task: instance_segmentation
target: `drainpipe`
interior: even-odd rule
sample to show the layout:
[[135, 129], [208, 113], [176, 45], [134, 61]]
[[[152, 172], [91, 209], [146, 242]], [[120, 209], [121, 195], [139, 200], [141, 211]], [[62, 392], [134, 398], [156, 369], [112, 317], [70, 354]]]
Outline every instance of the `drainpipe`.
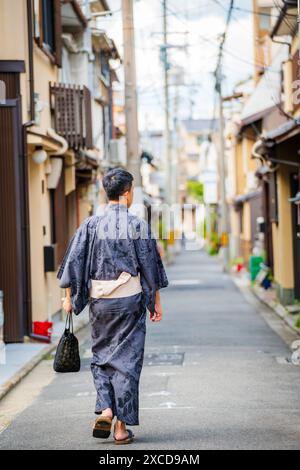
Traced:
[[34, 122], [35, 116], [35, 112], [34, 89], [34, 75], [33, 52], [33, 26], [32, 22], [33, 16], [32, 0], [27, 0], [27, 16], [28, 38], [28, 51], [29, 73], [29, 78], [30, 100], [30, 120]]
[[24, 228], [25, 238], [25, 242], [26, 260], [28, 269], [27, 284], [27, 298], [26, 300], [27, 308], [26, 328], [29, 338], [32, 334], [32, 320], [31, 297], [31, 275], [30, 244], [29, 225], [29, 191], [28, 168], [27, 164], [28, 158], [27, 129], [34, 126], [35, 122], [35, 111], [34, 88], [34, 75], [33, 52], [33, 15], [32, 0], [27, 0], [27, 15], [28, 61], [29, 79], [30, 105], [30, 120], [22, 125], [23, 137], [24, 167], [25, 174], [24, 177], [25, 186], [24, 190], [25, 196], [25, 212], [26, 227]]
[[289, 53], [289, 57], [291, 57], [292, 45], [292, 43], [291, 42], [275, 40], [274, 37], [271, 37], [272, 41], [276, 44], [289, 46], [288, 47]]
[[259, 139], [254, 145], [252, 149], [252, 158], [260, 160], [262, 163], [263, 165], [264, 163], [264, 159], [260, 153], [258, 153], [258, 150], [263, 144], [264, 143], [262, 139]]
[[24, 228], [25, 249], [26, 263], [28, 271], [26, 280], [27, 282], [26, 289], [27, 293], [26, 304], [26, 310], [27, 314], [26, 323], [26, 331], [29, 337], [31, 337], [32, 331], [32, 310], [31, 287], [31, 268], [30, 245], [30, 236], [29, 232], [30, 228], [29, 223], [29, 187], [28, 162], [28, 154], [27, 133], [27, 129], [31, 127], [35, 124], [34, 121], [30, 121], [23, 124], [23, 141], [24, 163], [24, 186], [24, 194], [25, 202], [24, 200], [25, 210], [25, 222], [26, 226]]

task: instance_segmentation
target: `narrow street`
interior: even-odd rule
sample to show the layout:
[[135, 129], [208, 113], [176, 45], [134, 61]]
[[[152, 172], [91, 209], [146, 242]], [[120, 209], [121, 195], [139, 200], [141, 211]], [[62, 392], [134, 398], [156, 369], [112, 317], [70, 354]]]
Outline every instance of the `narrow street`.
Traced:
[[[299, 397], [300, 379], [299, 368], [284, 363], [283, 359], [290, 356], [290, 351], [283, 341], [266, 323], [253, 306], [248, 303], [229, 277], [222, 273], [218, 261], [199, 252], [188, 252], [179, 256], [169, 271], [171, 286], [163, 295], [165, 318], [161, 325], [148, 324], [148, 335], [146, 355], [141, 385], [141, 426], [136, 431], [136, 441], [132, 449], [154, 450], [167, 449], [299, 449], [300, 435], [300, 419]], [[91, 433], [95, 395], [89, 368], [89, 332], [88, 328], [80, 334], [83, 362], [82, 370], [79, 374], [55, 375], [52, 370], [52, 359], [45, 360], [12, 392], [0, 403], [0, 426], [7, 427], [0, 435], [0, 449], [85, 449], [104, 450], [116, 448], [111, 440], [105, 441], [93, 440]]]

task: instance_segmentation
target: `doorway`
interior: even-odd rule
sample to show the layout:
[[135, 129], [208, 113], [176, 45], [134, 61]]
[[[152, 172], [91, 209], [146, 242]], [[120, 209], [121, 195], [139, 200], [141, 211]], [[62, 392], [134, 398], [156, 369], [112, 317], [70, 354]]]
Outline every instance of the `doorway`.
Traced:
[[[300, 206], [293, 203], [292, 206], [293, 235], [294, 257], [294, 268], [295, 290], [295, 297], [300, 301]], [[292, 175], [291, 190], [292, 197], [296, 197], [296, 194], [300, 192], [300, 174], [298, 173]]]
[[28, 253], [28, 230], [29, 226], [27, 205], [27, 167], [25, 147], [21, 114], [22, 105], [20, 93], [20, 74], [23, 70], [23, 63], [10, 61], [0, 61], [0, 80], [6, 84], [6, 99], [0, 102], [0, 221], [0, 289], [4, 295], [4, 339], [5, 343], [23, 342], [24, 336], [29, 334], [31, 329], [30, 292], [30, 267]]

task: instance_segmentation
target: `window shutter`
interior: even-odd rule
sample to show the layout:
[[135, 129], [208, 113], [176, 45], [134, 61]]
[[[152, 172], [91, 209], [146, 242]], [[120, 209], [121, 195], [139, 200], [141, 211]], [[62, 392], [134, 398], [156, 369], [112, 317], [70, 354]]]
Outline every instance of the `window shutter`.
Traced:
[[[92, 108], [91, 91], [86, 87], [81, 88], [75, 85], [55, 84], [50, 84], [50, 102], [51, 110], [54, 120], [54, 124], [55, 130], [67, 140], [70, 148], [77, 150], [86, 148], [93, 149], [93, 133]], [[108, 118], [107, 123], [111, 122]], [[109, 138], [109, 133], [106, 134]]]
[[54, 12], [54, 25], [55, 47], [55, 62], [58, 67], [62, 67], [62, 31], [61, 10], [61, 0], [53, 0]]

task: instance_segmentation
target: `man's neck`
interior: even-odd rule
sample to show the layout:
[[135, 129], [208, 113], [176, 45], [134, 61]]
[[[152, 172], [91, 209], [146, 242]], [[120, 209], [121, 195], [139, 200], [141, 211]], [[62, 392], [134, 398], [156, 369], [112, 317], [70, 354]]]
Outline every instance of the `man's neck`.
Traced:
[[125, 207], [129, 207], [127, 205], [127, 201], [120, 201], [122, 200], [118, 201], [119, 200], [115, 201], [110, 200], [109, 203], [109, 204], [116, 205], [121, 205]]

